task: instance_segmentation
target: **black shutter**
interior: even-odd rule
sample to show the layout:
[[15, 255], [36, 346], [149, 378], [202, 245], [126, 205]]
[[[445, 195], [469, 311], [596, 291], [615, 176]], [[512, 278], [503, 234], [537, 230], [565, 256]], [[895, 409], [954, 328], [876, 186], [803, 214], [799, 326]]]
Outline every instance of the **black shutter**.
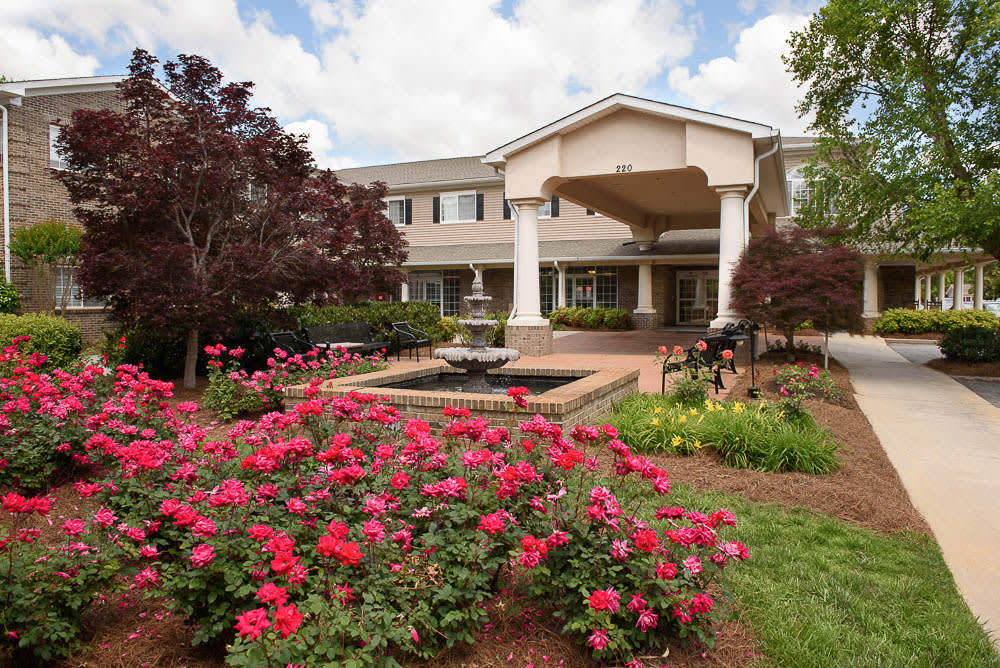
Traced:
[[586, 215], [595, 215], [595, 211], [590, 209], [587, 209], [586, 211]]
[[507, 220], [511, 219], [511, 211], [510, 204], [506, 198], [505, 193], [502, 193], [503, 215], [503, 219]]
[[433, 223], [440, 223], [440, 197], [436, 195], [433, 199]]
[[551, 217], [559, 217], [559, 196], [552, 196], [551, 201], [550, 213]]
[[480, 221], [484, 220], [484, 193], [477, 193], [476, 198], [476, 220]]
[[404, 221], [406, 225], [412, 224], [412, 198], [405, 198], [405, 206]]

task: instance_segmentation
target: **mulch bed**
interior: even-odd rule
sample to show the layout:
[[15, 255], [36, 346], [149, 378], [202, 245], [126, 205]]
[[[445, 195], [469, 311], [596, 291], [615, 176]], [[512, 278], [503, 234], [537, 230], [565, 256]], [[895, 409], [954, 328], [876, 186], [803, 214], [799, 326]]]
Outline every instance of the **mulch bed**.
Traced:
[[984, 363], [970, 363], [944, 358], [938, 358], [926, 362], [926, 366], [949, 375], [961, 376], [999, 378], [1000, 376], [1000, 362]]
[[[740, 494], [754, 501], [777, 503], [787, 507], [805, 507], [881, 531], [889, 532], [909, 530], [930, 534], [929, 527], [914, 506], [867, 419], [850, 394], [842, 405], [818, 400], [808, 400], [805, 405], [819, 425], [829, 430], [840, 445], [836, 453], [842, 467], [829, 475], [811, 475], [796, 473], [769, 473], [735, 469], [724, 465], [718, 455], [705, 449], [692, 456], [665, 454], [655, 456], [657, 463], [667, 470], [674, 482], [685, 483], [699, 489], [709, 489]], [[757, 378], [765, 399], [778, 400], [777, 389], [772, 380], [774, 370], [784, 364], [784, 354], [769, 359], [765, 356], [757, 364]], [[730, 399], [745, 397], [749, 382], [749, 370], [741, 367], [739, 376], [724, 374], [724, 381], [731, 386]], [[829, 369], [839, 387], [850, 389], [847, 370], [832, 359]], [[798, 360], [822, 365], [822, 355], [798, 354]]]
[[878, 336], [887, 339], [901, 339], [924, 340], [932, 340], [939, 341], [944, 337], [944, 333], [934, 332], [930, 332], [926, 333], [915, 334], [907, 333], [894, 333], [878, 334]]

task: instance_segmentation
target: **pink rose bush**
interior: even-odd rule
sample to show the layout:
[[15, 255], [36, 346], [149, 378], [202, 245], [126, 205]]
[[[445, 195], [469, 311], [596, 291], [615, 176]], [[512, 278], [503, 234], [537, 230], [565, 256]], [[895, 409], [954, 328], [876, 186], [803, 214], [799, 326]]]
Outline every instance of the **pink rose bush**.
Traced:
[[[10, 518], [0, 542], [0, 564], [15, 564], [0, 575], [12, 584], [0, 619], [5, 644], [44, 659], [71, 647], [81, 609], [118, 588], [167, 601], [194, 626], [194, 641], [228, 646], [229, 665], [406, 664], [408, 656], [428, 658], [456, 642], [472, 642], [487, 620], [486, 603], [506, 582], [517, 581], [540, 606], [553, 607], [565, 630], [602, 661], [621, 664], [677, 635], [707, 638], [719, 606], [712, 596], [726, 569], [748, 558], [747, 548], [724, 535], [736, 521], [728, 511], [701, 512], [670, 504], [668, 474], [622, 442], [612, 426], [577, 426], [567, 433], [537, 415], [513, 430], [493, 426], [464, 409], [445, 408], [450, 421], [439, 435], [421, 420], [407, 420], [373, 393], [322, 400], [313, 384], [305, 400], [287, 413], [272, 412], [210, 434], [191, 420], [192, 410], [170, 409], [162, 399], [169, 389], [143, 390], [150, 381], [120, 366], [109, 398], [81, 418], [79, 452], [85, 477], [72, 486], [96, 510], [64, 521], [62, 543], [42, 547], [27, 526], [28, 517], [49, 512], [47, 497], [14, 494], [0, 498], [0, 510]], [[51, 448], [66, 440], [53, 433]]]
[[385, 368], [386, 364], [380, 352], [365, 356], [340, 349], [321, 351], [315, 348], [304, 354], [291, 355], [279, 348], [273, 349], [274, 356], [266, 360], [266, 369], [250, 372], [241, 368], [240, 361], [245, 352], [242, 348], [227, 349], [222, 343], [204, 347], [204, 352], [209, 358], [209, 387], [204, 396], [204, 406], [215, 411], [224, 419], [265, 410], [281, 410], [285, 387], [309, 383], [319, 384], [328, 379], [371, 372]]

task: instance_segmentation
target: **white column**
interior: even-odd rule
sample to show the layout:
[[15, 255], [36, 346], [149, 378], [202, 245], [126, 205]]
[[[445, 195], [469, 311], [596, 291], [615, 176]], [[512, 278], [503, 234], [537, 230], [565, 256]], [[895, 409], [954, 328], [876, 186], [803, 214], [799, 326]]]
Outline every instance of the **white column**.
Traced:
[[918, 274], [915, 279], [914, 294], [914, 308], [919, 309], [921, 300], [922, 293], [921, 286], [921, 278]]
[[878, 264], [876, 260], [872, 259], [866, 259], [864, 265], [863, 300], [863, 318], [879, 318], [878, 305]]
[[974, 309], [983, 309], [984, 281], [984, 264], [976, 264], [974, 267]]
[[732, 294], [732, 273], [743, 251], [743, 203], [746, 187], [716, 189], [721, 198], [720, 217], [719, 267], [718, 307], [718, 315], [709, 326], [715, 330], [739, 319], [731, 304]]
[[401, 285], [401, 302], [406, 302], [410, 301], [409, 294], [408, 273], [405, 280]]
[[510, 322], [516, 325], [544, 325], [549, 322], [540, 315], [540, 291], [538, 249], [538, 207], [546, 201], [542, 199], [526, 199], [513, 201], [518, 210], [517, 235], [517, 252], [515, 257], [516, 291], [516, 312]]
[[930, 303], [932, 300], [932, 274], [925, 275], [924, 288], [924, 305], [925, 309], [930, 309]]
[[656, 312], [652, 302], [652, 277], [651, 264], [638, 264], [637, 307], [633, 313], [642, 314], [655, 314]]
[[558, 268], [557, 292], [556, 301], [558, 307], [566, 307], [566, 268], [561, 265]]
[[953, 310], [960, 310], [964, 309], [964, 300], [965, 286], [964, 277], [965, 267], [961, 267], [954, 270], [953, 295]]
[[938, 275], [938, 300], [940, 304], [940, 309], [944, 311], [944, 302], [946, 290], [946, 271], [941, 271]]

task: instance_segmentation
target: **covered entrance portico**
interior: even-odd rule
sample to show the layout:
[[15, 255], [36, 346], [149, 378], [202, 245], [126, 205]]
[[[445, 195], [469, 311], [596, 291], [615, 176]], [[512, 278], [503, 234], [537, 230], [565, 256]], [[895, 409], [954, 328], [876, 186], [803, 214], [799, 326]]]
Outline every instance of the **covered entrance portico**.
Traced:
[[[774, 224], [775, 217], [786, 215], [787, 207], [779, 134], [768, 126], [648, 100], [616, 94], [488, 153], [482, 160], [505, 174], [506, 196], [516, 210], [514, 261], [514, 315], [507, 325], [507, 345], [532, 356], [551, 353], [552, 331], [542, 313], [539, 266], [538, 209], [555, 195], [628, 225], [640, 253], [637, 259], [637, 305], [632, 314], [636, 327], [656, 327], [659, 315], [653, 296], [653, 246], [669, 231], [718, 229], [718, 267], [689, 276], [677, 273], [678, 322], [681, 318], [718, 328], [739, 318], [731, 306], [731, 272], [752, 233]], [[556, 292], [577, 299], [576, 285]], [[587, 301], [586, 281], [581, 279], [580, 301]]]

